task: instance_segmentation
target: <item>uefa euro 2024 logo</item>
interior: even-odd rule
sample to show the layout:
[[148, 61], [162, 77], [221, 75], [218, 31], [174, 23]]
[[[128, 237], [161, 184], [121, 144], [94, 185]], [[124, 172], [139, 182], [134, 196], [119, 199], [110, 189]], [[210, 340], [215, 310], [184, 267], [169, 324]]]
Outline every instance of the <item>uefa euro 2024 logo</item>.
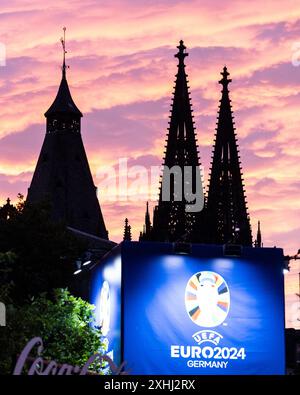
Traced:
[[[209, 368], [226, 369], [228, 365], [229, 361], [246, 359], [246, 353], [244, 347], [239, 348], [235, 347], [220, 347], [219, 344], [223, 336], [216, 331], [211, 329], [221, 325], [226, 325], [225, 320], [229, 312], [230, 306], [230, 294], [228, 285], [221, 275], [212, 271], [202, 271], [196, 273], [188, 280], [185, 291], [185, 305], [188, 316], [194, 324], [202, 328], [201, 330], [191, 335], [198, 346], [191, 346], [171, 345], [171, 358], [184, 358], [188, 367], [199, 368]], [[214, 344], [212, 346], [206, 343]]]
[[230, 295], [228, 286], [222, 276], [214, 272], [208, 271], [203, 271], [195, 274], [188, 281], [185, 294], [185, 303], [187, 312], [190, 318], [196, 325], [209, 328], [218, 326], [223, 323], [227, 316], [230, 306]]
[[[187, 284], [185, 294], [185, 300], [186, 310], [190, 319], [198, 326], [206, 328], [212, 328], [221, 325], [225, 320], [228, 314], [230, 306], [230, 294], [228, 286], [226, 282], [222, 276], [212, 271], [203, 271], [195, 274], [190, 278]], [[223, 336], [217, 332], [212, 330], [202, 330], [197, 332], [193, 336], [193, 338], [196, 342], [199, 345], [205, 342], [209, 342], [218, 345]]]
[[[187, 313], [189, 317], [195, 325], [203, 328], [192, 335], [198, 346], [189, 346], [171, 345], [171, 358], [184, 358], [188, 367], [199, 368], [209, 368], [226, 369], [230, 360], [244, 360], [246, 357], [245, 349], [234, 347], [220, 347], [219, 344], [223, 336], [216, 331], [211, 329], [221, 325], [226, 325], [225, 320], [229, 312], [230, 306], [230, 294], [228, 285], [221, 275], [212, 271], [202, 271], [196, 273], [188, 280], [185, 291], [185, 305]], [[213, 344], [214, 346], [208, 345], [207, 343]]]

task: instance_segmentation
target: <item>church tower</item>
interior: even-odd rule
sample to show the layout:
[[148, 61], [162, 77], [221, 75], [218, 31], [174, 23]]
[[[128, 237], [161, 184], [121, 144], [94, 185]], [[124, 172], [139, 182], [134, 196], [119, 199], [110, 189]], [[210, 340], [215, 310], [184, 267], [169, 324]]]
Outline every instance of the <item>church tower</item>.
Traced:
[[56, 98], [45, 114], [46, 120], [46, 134], [28, 193], [27, 202], [32, 203], [47, 199], [51, 202], [53, 220], [64, 221], [68, 226], [78, 230], [108, 240], [108, 234], [104, 222], [97, 196], [97, 189], [94, 184], [81, 136], [81, 122], [82, 114], [74, 102], [71, 95], [67, 80], [66, 73], [67, 68], [65, 60], [65, 27], [62, 41], [63, 50], [62, 77]]
[[207, 242], [216, 244], [233, 243], [248, 246], [252, 246], [252, 239], [249, 215], [248, 215], [238, 147], [229, 95], [228, 85], [231, 81], [226, 67], [223, 67], [222, 78], [219, 82], [222, 86], [222, 96], [220, 102], [218, 121], [214, 143], [212, 163], [209, 184], [206, 209], [208, 238]]
[[[149, 236], [145, 234], [139, 240], [170, 241], [190, 241], [196, 220], [200, 214], [203, 207], [203, 193], [196, 139], [196, 133], [193, 119], [191, 102], [187, 77], [184, 60], [188, 55], [182, 39], [178, 47], [178, 52], [175, 56], [178, 60], [178, 72], [176, 76], [175, 86], [172, 106], [168, 131], [165, 148], [166, 148], [163, 166], [163, 172], [160, 184], [159, 198], [158, 205], [154, 208], [153, 225]], [[149, 225], [145, 222], [144, 233], [148, 233]], [[197, 211], [193, 211], [197, 202], [200, 206]], [[190, 211], [188, 206], [193, 207]]]

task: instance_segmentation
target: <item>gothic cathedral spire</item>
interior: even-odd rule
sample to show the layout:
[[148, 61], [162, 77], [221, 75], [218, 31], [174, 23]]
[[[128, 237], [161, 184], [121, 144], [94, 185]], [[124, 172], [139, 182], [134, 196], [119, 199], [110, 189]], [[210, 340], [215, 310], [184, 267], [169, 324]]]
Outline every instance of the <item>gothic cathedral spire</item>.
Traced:
[[[178, 60], [178, 72], [176, 76], [175, 88], [168, 131], [166, 142], [166, 148], [163, 166], [163, 172], [160, 184], [159, 199], [158, 204], [154, 210], [153, 225], [150, 240], [163, 241], [189, 240], [191, 236], [196, 220], [203, 206], [203, 197], [202, 182], [200, 172], [195, 130], [187, 77], [185, 70], [184, 60], [188, 55], [182, 39], [177, 47], [179, 52], [174, 55]], [[196, 212], [190, 212], [187, 206], [194, 205], [197, 199], [201, 200], [200, 209]], [[188, 178], [186, 171], [190, 171]]]
[[262, 238], [261, 230], [260, 225], [260, 221], [258, 221], [257, 235], [256, 239], [254, 243], [254, 245], [256, 248], [260, 248], [263, 247]]
[[147, 201], [146, 205], [145, 222], [143, 228], [143, 232], [140, 232], [140, 236], [139, 240], [142, 241], [147, 241], [151, 240], [152, 234], [152, 229], [150, 217], [149, 208], [149, 204]]
[[246, 202], [239, 154], [232, 112], [230, 103], [228, 86], [231, 81], [227, 68], [223, 67], [222, 78], [219, 82], [222, 86], [222, 96], [220, 102], [220, 106], [214, 146], [207, 201], [207, 219], [208, 239], [209, 243], [221, 244], [228, 243], [235, 243], [250, 246], [252, 245], [252, 239], [250, 223]]

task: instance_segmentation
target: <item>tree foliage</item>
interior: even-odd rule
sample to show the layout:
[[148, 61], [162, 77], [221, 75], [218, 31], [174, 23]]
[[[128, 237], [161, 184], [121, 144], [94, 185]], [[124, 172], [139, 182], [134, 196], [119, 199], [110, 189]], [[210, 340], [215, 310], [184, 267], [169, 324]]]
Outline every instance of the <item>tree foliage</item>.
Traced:
[[33, 337], [40, 336], [43, 340], [45, 348], [44, 357], [60, 362], [75, 365], [83, 365], [89, 357], [103, 347], [99, 330], [90, 326], [93, 319], [92, 311], [93, 307], [81, 299], [73, 297], [65, 288], [70, 284], [75, 267], [74, 263], [86, 249], [86, 245], [81, 242], [69, 231], [64, 223], [57, 223], [51, 219], [51, 205], [46, 201], [31, 205], [24, 202], [23, 195], [18, 195], [19, 201], [16, 206], [11, 206], [9, 198], [6, 204], [0, 209], [0, 301], [6, 304], [6, 327], [0, 327], [0, 373], [5, 374], [11, 373], [16, 355], [20, 353], [28, 341]]
[[55, 288], [65, 287], [74, 271], [74, 263], [86, 247], [67, 229], [65, 224], [55, 222], [51, 219], [49, 203], [45, 201], [34, 205], [28, 205], [22, 201], [23, 197], [19, 195], [19, 201], [9, 218], [0, 216], [0, 295], [3, 287], [7, 289], [7, 285], [10, 284], [10, 292], [15, 304], [21, 304], [29, 300], [34, 296], [44, 292], [50, 291]]
[[[53, 291], [52, 299], [44, 293], [35, 298], [31, 302], [18, 307], [11, 305], [7, 305], [7, 326], [0, 328], [0, 374], [11, 374], [16, 357], [22, 350], [29, 340], [37, 336], [43, 339], [44, 347], [43, 358], [54, 360], [59, 363], [67, 363], [73, 365], [83, 366], [90, 356], [97, 352], [104, 352], [104, 347], [101, 338], [101, 333], [100, 329], [91, 325], [94, 321], [93, 306], [79, 298], [74, 297], [65, 289], [57, 289]], [[99, 364], [92, 369], [100, 369]]]

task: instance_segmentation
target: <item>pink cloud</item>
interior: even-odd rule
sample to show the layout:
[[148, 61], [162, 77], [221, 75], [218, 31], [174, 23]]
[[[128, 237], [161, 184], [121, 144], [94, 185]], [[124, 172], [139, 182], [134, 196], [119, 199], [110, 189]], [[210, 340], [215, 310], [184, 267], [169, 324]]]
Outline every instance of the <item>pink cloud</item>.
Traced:
[[[219, 73], [224, 64], [228, 65], [233, 81], [230, 87], [248, 199], [253, 226], [259, 218], [264, 225], [264, 238], [269, 245], [282, 245], [288, 252], [294, 250], [299, 232], [294, 220], [300, 206], [297, 197], [300, 193], [298, 148], [300, 144], [299, 125], [300, 85], [299, 68], [291, 66], [292, 44], [298, 40], [300, 28], [300, 8], [294, 1], [277, 2], [266, 0], [263, 4], [258, 0], [248, 3], [237, 1], [188, 1], [146, 0], [137, 2], [132, 0], [103, 2], [93, 0], [68, 2], [68, 7], [62, 3], [47, 6], [36, 0], [1, 1], [0, 23], [1, 40], [7, 45], [7, 67], [0, 67], [0, 150], [1, 198], [14, 197], [19, 192], [26, 193], [45, 133], [45, 120], [43, 114], [54, 99], [60, 79], [61, 50], [59, 40], [62, 26], [67, 25], [68, 77], [74, 100], [83, 112], [82, 133], [94, 177], [99, 167], [106, 164], [114, 165], [119, 157], [127, 157], [130, 164], [140, 164], [149, 167], [153, 162], [161, 163], [176, 68], [176, 61], [173, 56], [179, 39], [184, 38], [190, 55], [186, 60], [201, 157], [207, 175], [220, 96]], [[144, 212], [144, 202], [103, 203], [102, 208], [112, 239], [120, 240], [122, 235], [123, 217], [129, 216], [135, 239], [142, 227]]]

